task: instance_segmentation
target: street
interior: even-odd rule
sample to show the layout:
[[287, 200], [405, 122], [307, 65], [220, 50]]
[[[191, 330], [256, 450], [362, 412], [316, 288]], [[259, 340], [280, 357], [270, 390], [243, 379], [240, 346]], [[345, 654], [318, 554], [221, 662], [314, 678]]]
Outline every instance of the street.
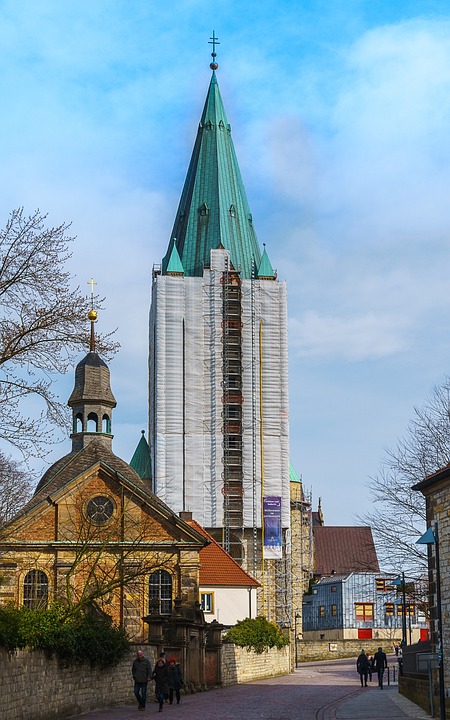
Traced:
[[[165, 705], [161, 716], [178, 720], [227, 720], [231, 718], [247, 720], [397, 720], [404, 718], [429, 718], [430, 716], [415, 705], [399, 695], [397, 684], [387, 686], [387, 676], [384, 691], [377, 687], [376, 675], [368, 688], [361, 688], [356, 668], [356, 659], [301, 664], [294, 674], [191, 695], [182, 695], [180, 705]], [[158, 712], [158, 704], [152, 701], [148, 703], [145, 712], [138, 711], [136, 704], [118, 708], [110, 708], [77, 716], [83, 720], [131, 720]], [[149, 685], [149, 696], [153, 700], [152, 685]], [[130, 703], [133, 689], [130, 682]]]

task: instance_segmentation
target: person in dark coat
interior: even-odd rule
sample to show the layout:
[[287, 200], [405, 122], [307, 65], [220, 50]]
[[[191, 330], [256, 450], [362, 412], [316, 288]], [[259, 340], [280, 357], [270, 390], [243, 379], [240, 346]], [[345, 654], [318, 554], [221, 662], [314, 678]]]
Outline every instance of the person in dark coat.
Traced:
[[153, 674], [153, 678], [155, 682], [155, 693], [159, 703], [159, 712], [163, 711], [165, 696], [169, 694], [169, 684], [168, 686], [169, 671], [168, 666], [164, 659], [160, 657], [157, 662]]
[[374, 656], [374, 668], [376, 669], [378, 677], [378, 684], [381, 690], [383, 688], [383, 677], [385, 668], [387, 668], [387, 656], [383, 651], [381, 647], [379, 647], [377, 652]]
[[176, 701], [178, 705], [180, 702], [180, 690], [184, 683], [183, 682], [180, 664], [176, 660], [176, 658], [169, 658], [169, 676], [168, 680], [169, 690], [169, 703], [172, 704], [173, 700], [174, 693], [175, 691]]
[[132, 665], [132, 674], [134, 681], [134, 693], [138, 703], [138, 710], [144, 710], [146, 705], [147, 683], [152, 674], [150, 661], [145, 657], [143, 652], [140, 648]]
[[368, 687], [367, 681], [370, 664], [370, 662], [364, 650], [361, 650], [361, 654], [358, 656], [356, 666], [358, 672], [360, 676], [361, 687], [362, 686]]

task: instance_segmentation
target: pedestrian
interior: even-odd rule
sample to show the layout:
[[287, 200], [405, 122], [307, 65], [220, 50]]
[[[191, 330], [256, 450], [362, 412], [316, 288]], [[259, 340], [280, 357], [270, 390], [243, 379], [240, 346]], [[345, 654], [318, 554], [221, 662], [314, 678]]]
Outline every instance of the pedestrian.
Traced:
[[383, 652], [382, 647], [379, 647], [377, 652], [374, 656], [374, 666], [377, 672], [378, 678], [378, 684], [381, 690], [383, 688], [383, 677], [385, 668], [387, 668], [387, 658], [386, 653]]
[[395, 654], [398, 658], [399, 652], [399, 644], [397, 643], [395, 643], [394, 648]]
[[357, 659], [356, 667], [360, 677], [361, 686], [368, 686], [367, 682], [368, 676], [369, 666], [370, 664], [367, 656], [364, 650], [361, 650], [361, 652]]
[[184, 683], [183, 682], [180, 664], [177, 662], [176, 658], [173, 657], [169, 659], [169, 675], [168, 679], [169, 693], [169, 703], [172, 704], [173, 700], [174, 693], [175, 691], [176, 701], [178, 705], [180, 702], [180, 690]]
[[169, 674], [168, 666], [163, 657], [159, 657], [152, 675], [155, 682], [155, 692], [159, 705], [159, 712], [163, 711], [165, 696], [169, 694], [168, 678]]
[[367, 656], [369, 663], [368, 672], [369, 682], [372, 682], [373, 666], [373, 656], [369, 654], [367, 654]]
[[142, 650], [138, 649], [136, 658], [134, 660], [132, 666], [132, 674], [134, 681], [134, 692], [138, 705], [138, 710], [144, 710], [146, 705], [147, 685], [148, 681], [152, 674], [151, 666], [149, 660], [145, 658]]

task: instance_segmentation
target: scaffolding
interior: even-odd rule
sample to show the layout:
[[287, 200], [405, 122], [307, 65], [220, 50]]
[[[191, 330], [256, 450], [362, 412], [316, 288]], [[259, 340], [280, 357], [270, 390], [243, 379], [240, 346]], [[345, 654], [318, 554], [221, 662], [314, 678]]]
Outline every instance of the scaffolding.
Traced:
[[223, 444], [223, 493], [224, 497], [223, 532], [223, 547], [240, 564], [243, 558], [244, 520], [243, 507], [243, 475], [242, 452], [243, 441], [242, 432], [242, 405], [243, 401], [242, 384], [242, 324], [241, 301], [241, 281], [239, 272], [229, 267], [228, 257], [222, 277], [223, 326], [223, 348], [222, 352], [223, 364], [222, 426]]

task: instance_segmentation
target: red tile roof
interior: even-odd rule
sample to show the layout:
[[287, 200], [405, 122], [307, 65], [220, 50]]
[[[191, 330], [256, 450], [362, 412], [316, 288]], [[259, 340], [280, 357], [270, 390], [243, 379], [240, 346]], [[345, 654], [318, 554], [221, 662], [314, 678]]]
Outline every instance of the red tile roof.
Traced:
[[200, 559], [200, 585], [205, 586], [256, 587], [261, 584], [240, 567], [238, 563], [225, 551], [203, 527], [194, 520], [188, 520], [187, 523], [194, 529], [210, 541], [210, 544], [203, 548], [199, 553]]
[[353, 526], [349, 527], [343, 526], [315, 526], [313, 530], [314, 540], [314, 566], [316, 575], [331, 575], [332, 573], [343, 574], [351, 572], [380, 572], [376, 551], [373, 540], [371, 528], [366, 526]]

